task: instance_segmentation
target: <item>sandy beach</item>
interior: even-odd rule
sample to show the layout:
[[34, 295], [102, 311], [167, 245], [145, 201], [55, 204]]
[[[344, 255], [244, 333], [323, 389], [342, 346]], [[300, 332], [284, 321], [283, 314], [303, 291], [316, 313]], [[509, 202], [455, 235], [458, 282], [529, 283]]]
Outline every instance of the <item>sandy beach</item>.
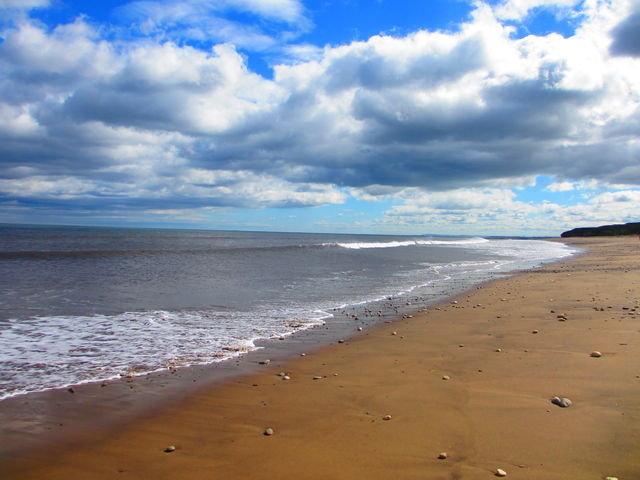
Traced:
[[[379, 327], [354, 332], [351, 338], [289, 360], [257, 366], [254, 370], [148, 411], [141, 405], [134, 417], [116, 428], [94, 428], [75, 443], [73, 439], [0, 460], [1, 479], [364, 479], [492, 479], [499, 468], [511, 478], [537, 480], [602, 479], [612, 475], [622, 480], [640, 479], [640, 242], [636, 236], [562, 240], [586, 250], [586, 254], [485, 284], [464, 294]], [[103, 403], [99, 387], [93, 394], [91, 415], [99, 415], [103, 404], [113, 409], [115, 400]], [[572, 405], [564, 409], [550, 402], [554, 396], [570, 398]]]

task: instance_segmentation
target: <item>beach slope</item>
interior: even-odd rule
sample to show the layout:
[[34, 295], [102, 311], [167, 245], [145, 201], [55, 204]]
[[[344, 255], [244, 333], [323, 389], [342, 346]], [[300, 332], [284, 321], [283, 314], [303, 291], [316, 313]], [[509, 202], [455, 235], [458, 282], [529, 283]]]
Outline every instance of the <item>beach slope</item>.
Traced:
[[[640, 242], [634, 237], [567, 239], [588, 252], [584, 255], [490, 283], [404, 319], [354, 334], [352, 338], [285, 363], [260, 366], [257, 372], [208, 388], [107, 435], [96, 433], [93, 441], [60, 451], [44, 451], [2, 462], [2, 478], [13, 479], [323, 479], [492, 479], [499, 468], [511, 478], [537, 480], [600, 479], [613, 475], [621, 479], [640, 478]], [[570, 398], [572, 405], [565, 409], [550, 402], [554, 396]]]

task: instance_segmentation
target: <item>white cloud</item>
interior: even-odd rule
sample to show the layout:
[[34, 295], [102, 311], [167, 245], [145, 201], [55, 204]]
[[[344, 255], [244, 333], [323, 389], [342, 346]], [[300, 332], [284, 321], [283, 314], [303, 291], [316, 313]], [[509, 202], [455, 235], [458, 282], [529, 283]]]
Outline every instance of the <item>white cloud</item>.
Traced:
[[549, 202], [538, 204], [528, 203], [517, 200], [515, 193], [509, 190], [491, 190], [463, 189], [447, 192], [431, 193], [412, 189], [399, 194], [396, 199], [403, 203], [393, 207], [385, 213], [382, 223], [388, 228], [411, 231], [442, 232], [455, 233], [484, 234], [488, 233], [514, 235], [519, 233], [529, 235], [548, 235], [555, 236], [562, 232], [578, 226], [595, 226], [603, 224], [632, 222], [638, 220], [637, 213], [640, 208], [640, 190], [630, 190], [603, 193], [591, 197], [586, 203], [567, 206]]
[[544, 8], [567, 9], [575, 6], [583, 0], [505, 0], [496, 7], [495, 6], [496, 17], [507, 20], [522, 20], [532, 10], [538, 8]]
[[42, 8], [50, 6], [50, 0], [0, 0], [0, 9], [13, 8], [17, 9], [26, 10], [34, 8]]
[[[401, 202], [387, 213], [386, 221], [472, 223], [500, 228], [511, 220], [525, 228], [535, 228], [541, 217], [552, 219], [546, 225], [560, 225], [569, 215], [584, 219], [618, 213], [607, 205], [630, 204], [593, 196], [583, 211], [550, 204], [532, 205], [516, 201], [512, 189], [532, 184], [539, 174], [556, 178], [549, 190], [583, 189], [590, 183], [640, 185], [638, 129], [640, 122], [640, 65], [634, 57], [610, 55], [611, 31], [632, 12], [629, 3], [585, 2], [583, 22], [571, 38], [554, 35], [515, 38], [490, 7], [480, 4], [469, 21], [454, 33], [419, 31], [405, 37], [376, 36], [364, 41], [321, 49], [306, 45], [290, 45], [292, 64], [276, 66], [273, 80], [252, 73], [232, 43], [218, 44], [208, 51], [162, 39], [161, 33], [186, 26], [200, 9], [242, 8], [270, 21], [304, 24], [304, 11], [298, 1], [198, 2], [138, 2], [129, 8], [152, 13], [148, 27], [160, 36], [124, 43], [107, 40], [83, 19], [48, 30], [38, 23], [25, 20], [4, 31], [0, 51], [0, 176], [5, 197], [13, 201], [71, 198], [95, 205], [124, 198], [140, 207], [162, 211], [209, 207], [312, 206], [345, 202], [347, 190], [362, 201], [384, 200]], [[541, 2], [510, 2], [510, 8], [540, 6]], [[252, 32], [274, 41], [274, 37], [263, 30]]]
[[[189, 39], [204, 42], [228, 42], [240, 47], [256, 50], [262, 50], [274, 47], [278, 44], [296, 36], [301, 32], [309, 28], [310, 22], [306, 16], [302, 3], [298, 0], [142, 0], [129, 3], [117, 9], [121, 16], [132, 22], [142, 33], [164, 40], [172, 40]], [[240, 11], [258, 16], [258, 21], [252, 23], [235, 21], [225, 14], [230, 10]], [[271, 28], [269, 21], [277, 24], [279, 28]]]
[[574, 190], [576, 188], [574, 183], [564, 181], [566, 182], [559, 182], [553, 183], [548, 185], [545, 189], [552, 192], [565, 192]]

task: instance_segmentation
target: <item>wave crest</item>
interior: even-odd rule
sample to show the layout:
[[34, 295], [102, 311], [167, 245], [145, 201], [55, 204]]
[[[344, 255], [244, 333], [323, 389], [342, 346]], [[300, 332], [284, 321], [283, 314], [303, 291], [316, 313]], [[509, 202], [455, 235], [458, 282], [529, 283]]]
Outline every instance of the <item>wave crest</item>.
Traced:
[[489, 240], [478, 237], [455, 240], [412, 240], [402, 241], [380, 242], [354, 242], [344, 243], [340, 242], [332, 243], [325, 243], [321, 246], [330, 246], [351, 249], [370, 249], [393, 248], [416, 246], [450, 245], [464, 245], [484, 243], [489, 242]]

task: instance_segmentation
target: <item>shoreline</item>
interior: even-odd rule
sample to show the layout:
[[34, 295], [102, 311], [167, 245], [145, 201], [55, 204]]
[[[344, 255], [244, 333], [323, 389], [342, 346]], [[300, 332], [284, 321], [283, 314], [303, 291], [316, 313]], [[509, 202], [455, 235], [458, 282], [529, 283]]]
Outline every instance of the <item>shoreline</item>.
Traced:
[[[266, 359], [272, 360], [274, 365], [289, 361], [304, 353], [312, 353], [329, 345], [351, 339], [382, 325], [400, 321], [419, 313], [422, 309], [445, 303], [450, 299], [484, 285], [531, 269], [501, 270], [483, 273], [471, 284], [459, 278], [444, 278], [430, 286], [433, 291], [418, 287], [392, 297], [353, 304], [326, 310], [333, 316], [329, 322], [302, 329], [280, 338], [263, 338], [255, 342], [257, 348], [219, 362], [199, 364], [158, 370], [137, 375], [98, 380], [21, 394], [0, 400], [0, 437], [10, 441], [0, 442], [0, 459], [30, 454], [57, 444], [61, 448], [69, 448], [95, 437], [91, 430], [99, 431], [99, 436], [115, 431], [151, 411], [158, 411], [197, 392], [264, 369], [260, 362]], [[377, 316], [370, 311], [379, 307], [383, 315]], [[577, 251], [568, 258], [581, 254]], [[540, 239], [554, 242], [558, 239]], [[413, 290], [423, 292], [413, 295]], [[357, 323], [351, 319], [355, 314]], [[368, 308], [371, 314], [365, 314]]]
[[[125, 376], [70, 385], [17, 395], [0, 400], [0, 438], [10, 441], [0, 442], [0, 461], [18, 456], [29, 455], [50, 449], [53, 444], [56, 450], [64, 450], [116, 431], [130, 422], [170, 406], [204, 389], [212, 388], [241, 377], [257, 373], [264, 369], [262, 363], [266, 358], [272, 366], [284, 364], [302, 354], [313, 353], [333, 344], [352, 340], [363, 333], [387, 324], [405, 321], [425, 308], [437, 306], [485, 284], [500, 280], [530, 269], [494, 272], [477, 283], [467, 284], [457, 280], [445, 280], [438, 292], [410, 297], [414, 302], [407, 306], [400, 296], [332, 309], [332, 321], [300, 330], [281, 338], [259, 339], [256, 343], [257, 348], [215, 363], [198, 364], [149, 372], [129, 378]], [[363, 308], [388, 301], [394, 305], [384, 309], [381, 316], [363, 316]], [[358, 324], [354, 323], [350, 317], [359, 314]]]
[[[314, 294], [315, 283], [305, 295], [304, 287], [287, 298], [287, 288], [272, 291], [277, 298], [284, 295], [279, 304], [266, 298], [260, 308], [249, 301], [246, 308], [229, 308], [206, 305], [186, 307], [164, 308], [157, 305], [139, 310], [97, 310], [84, 316], [64, 310], [25, 316], [9, 311], [4, 314], [11, 332], [15, 327], [19, 337], [2, 336], [8, 354], [28, 361], [24, 364], [7, 363], [0, 401], [14, 397], [98, 382], [110, 382], [121, 377], [140, 376], [169, 369], [215, 364], [269, 344], [271, 340], [281, 337], [290, 338], [298, 332], [317, 326], [343, 329], [346, 335], [352, 333], [351, 317], [358, 318], [363, 327], [371, 327], [374, 312], [382, 313], [385, 319], [416, 310], [502, 274], [535, 267], [542, 261], [549, 262], [571, 253], [562, 243], [533, 241], [533, 246], [507, 245], [501, 240], [497, 250], [486, 248], [478, 253], [465, 247], [457, 260], [446, 261], [447, 249], [455, 252], [456, 248], [444, 247], [444, 256], [441, 262], [433, 260], [437, 249], [426, 249], [423, 253], [430, 259], [421, 264], [422, 254], [413, 250], [413, 268], [399, 268], [371, 261], [363, 271], [369, 271], [372, 278], [359, 288], [352, 286], [347, 295], [324, 287], [322, 300]], [[71, 356], [67, 359], [49, 353], [48, 347], [37, 349], [43, 340], [62, 352], [68, 348]], [[184, 325], [201, 322], [205, 335], [195, 338], [186, 332], [199, 330], [180, 327], [181, 321]], [[164, 327], [169, 326], [168, 342], [159, 342], [164, 334], [157, 335], [153, 332]], [[405, 251], [386, 248], [395, 244], [382, 244], [387, 255]], [[67, 327], [76, 323], [72, 332], [83, 332], [76, 335], [63, 333]], [[128, 325], [133, 319], [136, 324], [127, 332], [117, 325]], [[367, 256], [371, 244], [359, 243], [357, 250], [365, 247]], [[35, 347], [35, 360], [29, 360], [29, 348]], [[31, 342], [31, 346], [21, 347], [21, 337]], [[26, 329], [21, 327], [22, 321], [34, 325]], [[257, 294], [251, 290], [246, 293], [250, 300]], [[343, 277], [349, 279], [353, 272], [345, 271]], [[474, 243], [492, 243], [488, 240], [478, 239]], [[473, 257], [472, 261], [465, 261], [464, 256]], [[496, 256], [502, 249], [508, 253]], [[39, 339], [39, 330], [46, 333]], [[523, 250], [520, 257], [514, 253]], [[131, 349], [130, 344], [140, 348]]]
[[[500, 464], [513, 478], [599, 478], [621, 463], [618, 475], [640, 472], [638, 451], [625, 444], [622, 433], [610, 432], [613, 425], [628, 438], [640, 438], [636, 409], [627, 397], [639, 398], [638, 392], [640, 365], [635, 330], [624, 330], [627, 345], [598, 346], [621, 333], [602, 329], [601, 311], [583, 312], [591, 297], [584, 297], [592, 262], [598, 262], [629, 281], [630, 293], [618, 282], [596, 288], [622, 291], [606, 293], [614, 304], [635, 291], [627, 309], [635, 308], [640, 299], [638, 289], [638, 240], [625, 239], [562, 240], [572, 245], [591, 247], [589, 252], [480, 285], [404, 319], [374, 327], [343, 342], [322, 347], [306, 357], [274, 356], [271, 365], [255, 370], [255, 361], [264, 354], [255, 351], [246, 371], [235, 370], [215, 386], [195, 387], [185, 378], [184, 393], [150, 414], [141, 404], [135, 418], [126, 418], [100, 432], [83, 432], [88, 446], [67, 443], [15, 459], [5, 456], [3, 467], [17, 478], [112, 478], [118, 469], [137, 478], [176, 478], [171, 468], [180, 467], [191, 473], [183, 478], [203, 478], [208, 467], [234, 478], [358, 478], [366, 474], [375, 478], [392, 478], [391, 469], [402, 469], [407, 479], [430, 473], [436, 478], [481, 478]], [[100, 397], [110, 390], [115, 402], [119, 393], [112, 386], [58, 393], [85, 405], [87, 417], [100, 413]], [[565, 290], [583, 298], [571, 302], [549, 301], [549, 292]], [[615, 407], [609, 407], [599, 392], [604, 385], [614, 386], [613, 397], [622, 395]], [[553, 395], [570, 396], [574, 407], [561, 410], [548, 402]], [[537, 466], [552, 445], [558, 452], [571, 450], [571, 463], [556, 453]], [[549, 304], [567, 311], [568, 321], [560, 323], [550, 312]], [[588, 453], [589, 470], [578, 469], [577, 453]], [[585, 370], [594, 367], [609, 376], [592, 380]], [[590, 420], [589, 413], [604, 413], [608, 422], [603, 431], [600, 418]], [[277, 454], [281, 450], [301, 465], [291, 466]], [[603, 359], [593, 359], [588, 356], [593, 349], [603, 349]], [[281, 369], [292, 374], [289, 382], [275, 376]], [[276, 434], [266, 439], [261, 432], [271, 424]], [[445, 462], [436, 459], [439, 451], [448, 451], [451, 455]], [[592, 451], [583, 445], [585, 437], [601, 449]], [[174, 454], [161, 452], [166, 445], [177, 445]], [[615, 451], [600, 443], [615, 438]], [[580, 388], [569, 390], [574, 372]], [[529, 296], [535, 296], [545, 307], [530, 304]], [[580, 310], [581, 323], [576, 322], [572, 310]], [[624, 316], [619, 323], [635, 320], [635, 315]], [[626, 272], [617, 259], [632, 264]], [[365, 462], [364, 453], [379, 452]], [[622, 386], [620, 375], [632, 377]], [[564, 424], [562, 432], [552, 428], [557, 423]], [[320, 461], [329, 453], [333, 461]], [[552, 465], [565, 465], [559, 473]], [[515, 391], [506, 390], [502, 383], [510, 385]], [[336, 461], [343, 470], [333, 471]], [[50, 398], [50, 406], [62, 399]], [[522, 434], [513, 436], [515, 425]], [[419, 447], [421, 454], [408, 454]], [[523, 418], [520, 408], [532, 418]], [[98, 462], [87, 471], [88, 462]], [[591, 394], [598, 402], [588, 403]], [[587, 471], [597, 476], [583, 477]]]

